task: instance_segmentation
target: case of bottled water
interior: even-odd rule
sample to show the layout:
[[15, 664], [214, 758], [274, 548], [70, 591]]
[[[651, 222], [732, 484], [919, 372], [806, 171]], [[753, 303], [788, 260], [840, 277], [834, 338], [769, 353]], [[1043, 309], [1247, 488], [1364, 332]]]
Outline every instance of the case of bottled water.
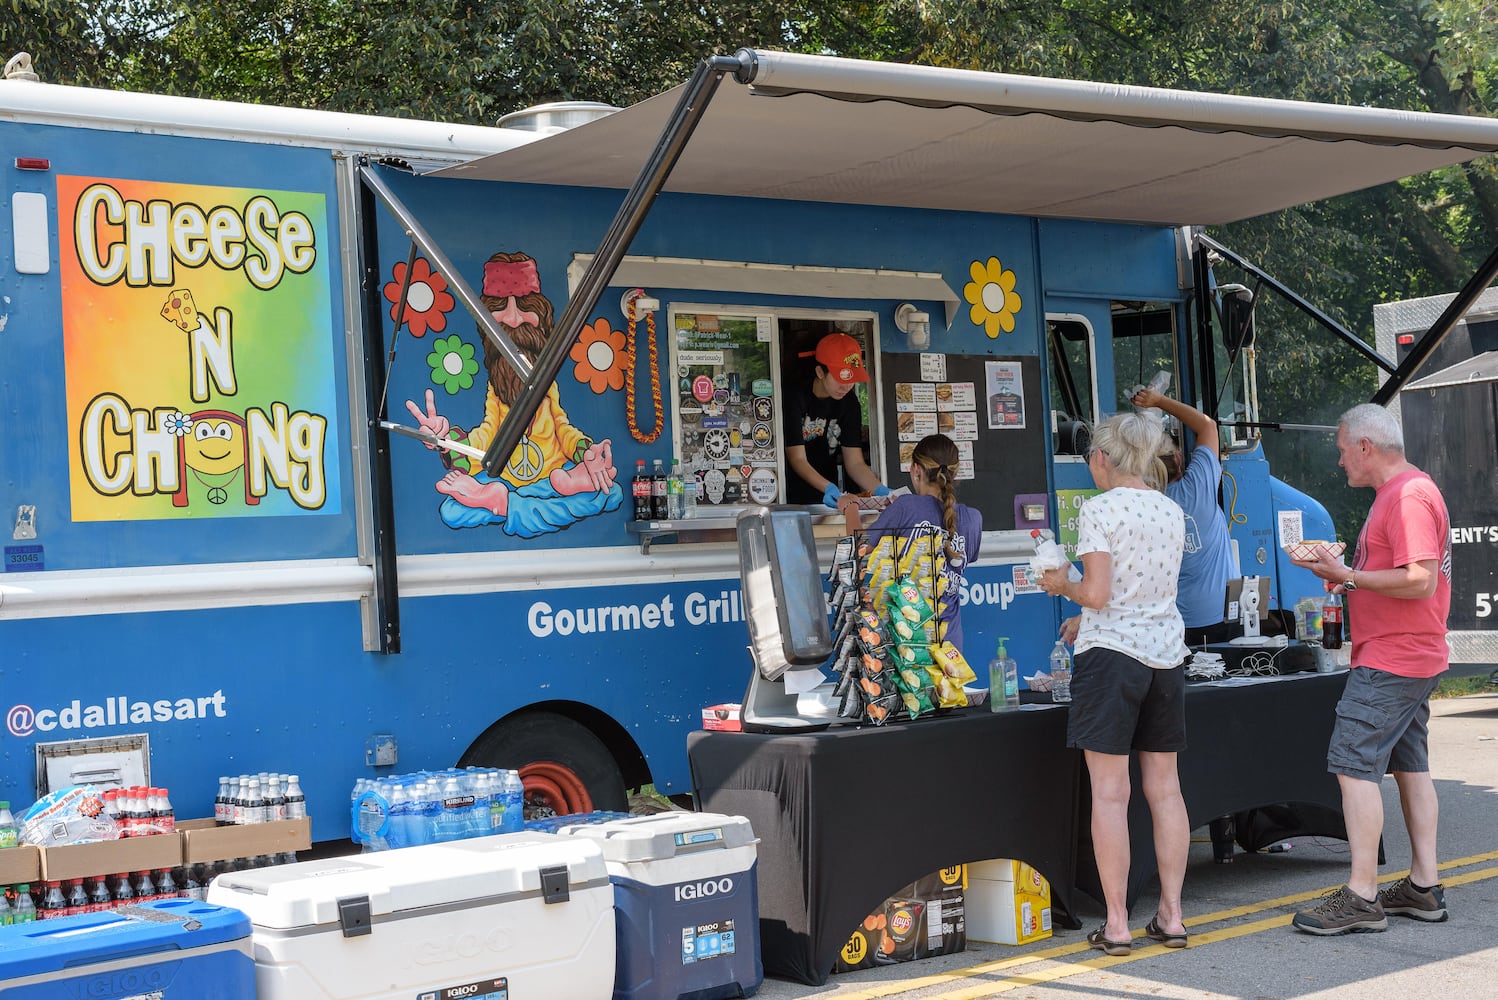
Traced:
[[86, 997], [151, 998], [155, 1000], [255, 1000], [255, 973], [249, 920], [240, 912], [194, 900], [169, 899], [9, 927], [0, 934], [0, 996], [7, 1000], [75, 1000]]
[[615, 976], [615, 919], [612, 890], [599, 845], [586, 839], [522, 832], [225, 874], [209, 887], [209, 902], [244, 910], [251, 921], [258, 1000], [413, 1000], [424, 996], [464, 998], [545, 997], [549, 1000], [609, 1000]]
[[602, 849], [614, 890], [618, 953], [614, 1000], [710, 1000], [753, 996], [763, 980], [758, 928], [756, 839], [747, 818], [710, 813], [668, 812], [593, 824], [564, 826], [557, 832], [562, 838], [596, 842]]

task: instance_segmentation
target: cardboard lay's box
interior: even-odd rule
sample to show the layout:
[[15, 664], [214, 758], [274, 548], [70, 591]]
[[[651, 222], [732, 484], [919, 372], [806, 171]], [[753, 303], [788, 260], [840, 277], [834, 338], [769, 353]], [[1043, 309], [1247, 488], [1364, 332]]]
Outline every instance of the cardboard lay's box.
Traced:
[[1051, 894], [1048, 881], [1028, 864], [1010, 859], [1000, 859], [969, 865], [968, 888], [966, 900], [967, 934], [975, 941], [1018, 945], [1048, 938], [1052, 935]]

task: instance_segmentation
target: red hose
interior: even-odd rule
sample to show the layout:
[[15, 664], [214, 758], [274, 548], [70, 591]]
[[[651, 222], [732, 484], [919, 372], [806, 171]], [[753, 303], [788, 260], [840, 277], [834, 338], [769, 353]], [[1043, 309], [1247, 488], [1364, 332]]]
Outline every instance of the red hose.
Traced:
[[521, 767], [519, 771], [524, 785], [527, 799], [534, 797], [542, 800], [558, 815], [591, 812], [594, 807], [585, 785], [571, 769], [559, 763], [548, 761], [536, 761]]

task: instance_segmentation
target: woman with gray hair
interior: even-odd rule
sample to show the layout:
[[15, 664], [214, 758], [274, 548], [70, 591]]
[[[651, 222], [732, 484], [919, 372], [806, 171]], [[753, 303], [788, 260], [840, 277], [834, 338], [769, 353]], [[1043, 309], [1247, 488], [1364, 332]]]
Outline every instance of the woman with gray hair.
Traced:
[[1088, 459], [1089, 470], [1102, 493], [1087, 500], [1080, 509], [1077, 551], [1084, 565], [1081, 580], [1072, 584], [1065, 568], [1046, 572], [1040, 582], [1046, 592], [1073, 600], [1084, 608], [1077, 639], [1067, 744], [1083, 751], [1092, 789], [1092, 840], [1107, 911], [1105, 923], [1087, 937], [1090, 945], [1110, 955], [1128, 955], [1132, 946], [1126, 901], [1130, 853], [1127, 814], [1130, 791], [1130, 753], [1139, 754], [1143, 788], [1152, 815], [1160, 888], [1159, 909], [1146, 928], [1147, 936], [1172, 948], [1188, 943], [1181, 912], [1181, 893], [1191, 832], [1177, 772], [1177, 753], [1185, 748], [1184, 691], [1184, 626], [1176, 605], [1177, 577], [1184, 546], [1184, 518], [1180, 507], [1146, 482], [1160, 450], [1162, 431], [1157, 420], [1130, 413], [1113, 416], [1096, 426]]

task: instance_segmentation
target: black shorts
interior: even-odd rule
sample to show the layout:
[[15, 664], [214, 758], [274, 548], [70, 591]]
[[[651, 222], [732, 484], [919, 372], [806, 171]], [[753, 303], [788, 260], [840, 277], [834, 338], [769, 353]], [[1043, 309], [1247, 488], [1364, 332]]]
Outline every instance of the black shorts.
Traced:
[[1184, 709], [1185, 687], [1184, 664], [1168, 669], [1154, 669], [1123, 653], [1095, 646], [1076, 655], [1075, 659], [1068, 727], [1068, 746], [1106, 754], [1127, 755], [1132, 751], [1179, 752], [1186, 749]]

